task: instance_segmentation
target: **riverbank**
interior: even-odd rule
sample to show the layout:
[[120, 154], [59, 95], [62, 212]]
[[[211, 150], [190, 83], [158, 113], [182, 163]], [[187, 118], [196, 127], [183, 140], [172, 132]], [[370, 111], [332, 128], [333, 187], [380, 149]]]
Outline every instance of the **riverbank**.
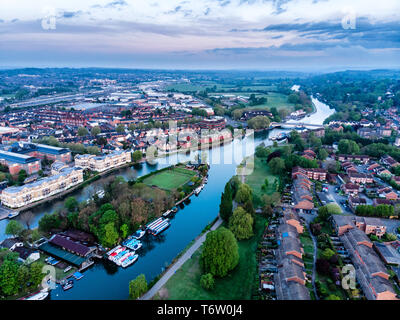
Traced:
[[200, 265], [201, 245], [192, 254], [170, 278], [163, 286], [159, 286], [158, 291], [162, 290], [161, 294], [155, 295], [154, 289], [148, 296], [142, 296], [149, 299], [151, 295], [156, 299], [181, 300], [247, 300], [251, 299], [253, 290], [255, 288], [257, 273], [257, 268], [256, 251], [259, 240], [264, 230], [266, 219], [260, 216], [255, 216], [254, 235], [251, 239], [238, 242], [239, 250], [239, 264], [229, 275], [223, 278], [215, 278], [215, 288], [211, 291], [203, 289], [200, 284], [200, 278], [203, 273]]

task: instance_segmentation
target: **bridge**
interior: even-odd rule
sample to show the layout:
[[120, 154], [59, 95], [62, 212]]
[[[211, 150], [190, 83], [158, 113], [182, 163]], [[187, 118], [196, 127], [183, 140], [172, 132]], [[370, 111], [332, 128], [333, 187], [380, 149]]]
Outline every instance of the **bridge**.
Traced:
[[277, 128], [290, 129], [294, 129], [298, 127], [307, 128], [324, 128], [324, 126], [322, 125], [314, 124], [300, 123], [295, 123], [279, 122], [281, 123], [275, 122], [271, 122], [270, 127], [271, 128]]

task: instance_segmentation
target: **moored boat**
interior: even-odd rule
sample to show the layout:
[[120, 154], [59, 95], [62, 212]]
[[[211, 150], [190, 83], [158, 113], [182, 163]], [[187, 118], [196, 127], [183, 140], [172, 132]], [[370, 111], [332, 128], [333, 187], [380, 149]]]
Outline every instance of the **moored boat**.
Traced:
[[129, 266], [135, 262], [135, 260], [136, 262], [139, 256], [137, 254], [131, 253], [130, 254], [124, 261], [122, 261], [121, 265], [124, 269], [125, 268]]
[[63, 286], [62, 284], [62, 289], [65, 291], [71, 289], [73, 287], [74, 283], [75, 282], [71, 279], [72, 280], [68, 280]]
[[46, 289], [44, 289], [29, 295], [21, 299], [22, 300], [43, 300], [47, 298], [49, 294], [48, 290]]

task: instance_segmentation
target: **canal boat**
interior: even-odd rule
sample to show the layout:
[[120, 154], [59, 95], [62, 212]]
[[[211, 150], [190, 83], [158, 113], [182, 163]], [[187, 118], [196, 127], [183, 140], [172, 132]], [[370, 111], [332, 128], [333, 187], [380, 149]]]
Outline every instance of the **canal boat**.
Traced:
[[159, 225], [154, 229], [150, 232], [155, 236], [166, 230], [170, 225], [167, 221], [164, 221], [163, 223]]
[[69, 280], [64, 284], [63, 283], [62, 288], [65, 292], [66, 291], [72, 288], [74, 284], [74, 281], [71, 279]]
[[163, 222], [163, 218], [161, 217], [157, 219], [150, 223], [145, 227], [149, 230], [150, 230], [155, 227], [159, 224]]

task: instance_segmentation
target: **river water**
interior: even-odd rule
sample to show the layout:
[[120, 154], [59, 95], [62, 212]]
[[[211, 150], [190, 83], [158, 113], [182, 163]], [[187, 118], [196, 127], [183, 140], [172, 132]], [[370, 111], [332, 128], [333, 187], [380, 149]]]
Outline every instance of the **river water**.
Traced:
[[[51, 292], [51, 299], [93, 300], [98, 299], [127, 299], [129, 291], [128, 286], [130, 280], [143, 273], [149, 282], [164, 270], [172, 261], [192, 240], [196, 238], [205, 227], [217, 217], [221, 194], [227, 181], [235, 174], [236, 168], [244, 157], [252, 155], [256, 146], [261, 143], [271, 146], [272, 142], [268, 137], [291, 130], [275, 129], [266, 133], [258, 134], [254, 137], [248, 137], [237, 139], [230, 143], [207, 151], [210, 165], [208, 183], [199, 196], [192, 196], [190, 204], [179, 210], [175, 217], [171, 219], [171, 226], [161, 234], [156, 237], [148, 235], [142, 238], [143, 246], [139, 251], [139, 258], [137, 262], [128, 268], [124, 269], [106, 261], [100, 261], [84, 272], [84, 277], [75, 283], [73, 288], [65, 292], [59, 286]], [[84, 201], [90, 197], [117, 176], [123, 176], [126, 180], [139, 177], [155, 170], [181, 162], [194, 159], [198, 152], [194, 151], [189, 154], [176, 154], [159, 160], [155, 165], [143, 164], [135, 167], [125, 168], [118, 171], [68, 195], [73, 196], [79, 201]], [[324, 120], [334, 112], [328, 106], [313, 98], [313, 102], [316, 108], [316, 112], [300, 121], [304, 123], [322, 124]], [[41, 205], [31, 210], [36, 215], [30, 227], [36, 227], [40, 218], [46, 213], [51, 213], [63, 207], [63, 201], [54, 201], [50, 203]], [[2, 220], [0, 224], [0, 240], [5, 238], [4, 231], [8, 220]], [[23, 214], [15, 219], [22, 221]]]

